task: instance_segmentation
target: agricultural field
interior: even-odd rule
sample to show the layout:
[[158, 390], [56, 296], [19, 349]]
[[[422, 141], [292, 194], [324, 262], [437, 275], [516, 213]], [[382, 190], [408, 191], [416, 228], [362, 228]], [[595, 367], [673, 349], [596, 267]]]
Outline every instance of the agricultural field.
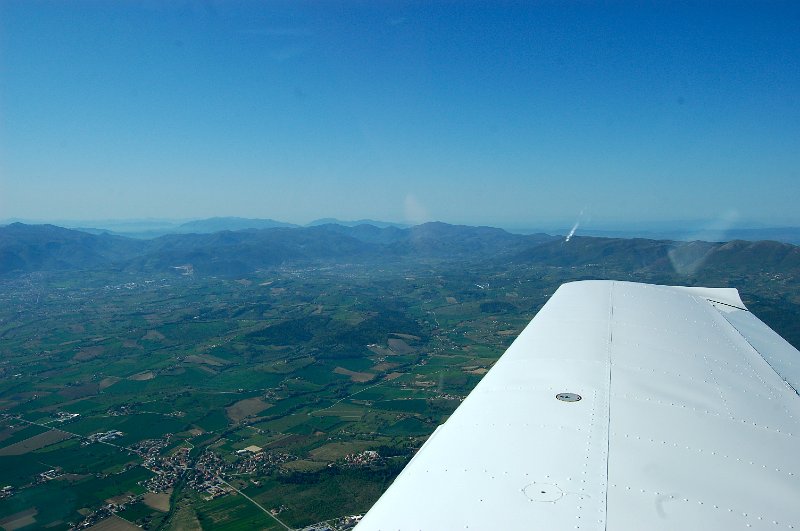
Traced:
[[[1, 281], [0, 297], [0, 489], [0, 527], [7, 530], [69, 529], [82, 525], [95, 529], [293, 529], [366, 512], [436, 427], [450, 415], [562, 281], [599, 277], [593, 268], [433, 262], [406, 260], [392, 264], [270, 269], [240, 278], [196, 277], [178, 272], [157, 276], [119, 272], [36, 273]], [[759, 276], [740, 278], [746, 299], [777, 318], [773, 325], [789, 327], [778, 318], [783, 299], [768, 294]], [[623, 268], [602, 273], [607, 277], [684, 284], [686, 279], [658, 277]], [[714, 284], [724, 274], [689, 280]]]

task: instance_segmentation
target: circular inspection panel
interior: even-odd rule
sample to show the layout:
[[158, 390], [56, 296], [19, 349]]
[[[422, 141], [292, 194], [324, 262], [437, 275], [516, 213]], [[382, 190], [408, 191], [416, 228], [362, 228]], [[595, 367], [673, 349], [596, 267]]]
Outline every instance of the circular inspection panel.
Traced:
[[534, 482], [523, 488], [523, 492], [528, 499], [535, 502], [555, 502], [564, 496], [564, 492], [556, 485], [547, 483]]
[[576, 402], [581, 400], [583, 398], [579, 394], [575, 393], [563, 392], [565, 393], [560, 393], [556, 395], [556, 398], [561, 401], [568, 402]]

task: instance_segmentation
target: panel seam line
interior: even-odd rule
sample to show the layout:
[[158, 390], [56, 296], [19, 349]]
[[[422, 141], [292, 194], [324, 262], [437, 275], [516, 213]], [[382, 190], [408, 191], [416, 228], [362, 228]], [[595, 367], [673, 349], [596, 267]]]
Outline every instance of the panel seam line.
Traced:
[[611, 413], [611, 389], [612, 367], [613, 318], [614, 316], [614, 291], [615, 283], [612, 280], [609, 293], [609, 303], [607, 357], [607, 406], [606, 447], [606, 470], [605, 493], [605, 502], [604, 529], [608, 531], [608, 497], [609, 489], [610, 435]]

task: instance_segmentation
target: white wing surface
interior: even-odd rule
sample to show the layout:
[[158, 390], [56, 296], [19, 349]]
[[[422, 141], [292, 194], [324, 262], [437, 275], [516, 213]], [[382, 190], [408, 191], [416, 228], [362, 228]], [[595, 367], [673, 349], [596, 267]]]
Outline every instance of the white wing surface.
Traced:
[[685, 288], [607, 281], [565, 283], [559, 289], [446, 423], [440, 426], [357, 527], [358, 531], [475, 529], [482, 530], [663, 530], [800, 529], [800, 396], [800, 353], [745, 309], [735, 289]]

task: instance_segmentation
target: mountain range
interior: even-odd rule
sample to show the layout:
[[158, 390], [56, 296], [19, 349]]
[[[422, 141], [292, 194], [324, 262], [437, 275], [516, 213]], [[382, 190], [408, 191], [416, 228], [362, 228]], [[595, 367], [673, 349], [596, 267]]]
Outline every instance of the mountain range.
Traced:
[[[109, 234], [144, 239], [150, 239], [170, 234], [207, 234], [227, 230], [232, 231], [250, 229], [313, 227], [323, 225], [339, 225], [350, 227], [369, 225], [380, 228], [411, 228], [408, 224], [368, 219], [349, 221], [332, 218], [323, 218], [301, 225], [265, 218], [223, 217], [214, 217], [205, 219], [187, 220], [153, 219], [128, 220], [52, 221], [47, 223], [94, 234]], [[654, 240], [690, 241], [772, 240], [800, 246], [800, 227], [740, 226], [724, 226], [709, 220], [694, 220], [657, 223], [647, 223], [613, 229], [581, 226], [579, 235], [623, 239], [640, 238]], [[531, 234], [545, 232], [551, 234], [564, 235], [569, 232], [570, 222], [560, 225], [546, 224], [538, 228], [504, 227], [507, 231], [517, 234]], [[35, 224], [40, 223], [17, 219], [0, 221], [0, 225], [16, 222]]]
[[[227, 230], [232, 231], [251, 229], [280, 228], [296, 228], [304, 226], [266, 218], [218, 217], [184, 221], [176, 220], [157, 220], [153, 219], [133, 220], [62, 221], [51, 222], [55, 225], [78, 230], [92, 234], [108, 234], [143, 239], [150, 239], [171, 234], [208, 234]], [[363, 225], [370, 225], [381, 228], [391, 227], [408, 228], [410, 225], [367, 219], [352, 221], [344, 221], [333, 218], [321, 218], [304, 225], [306, 227], [334, 224], [352, 227]], [[28, 224], [34, 224], [21, 220], [11, 220], [6, 223], [20, 222]]]
[[[406, 228], [394, 226], [323, 224], [307, 227], [277, 227], [205, 233], [172, 234], [150, 239], [137, 239], [105, 233], [97, 234], [49, 225], [30, 225], [15, 223], [0, 228], [0, 275], [10, 276], [38, 271], [113, 270], [139, 272], [171, 271], [189, 265], [196, 275], [242, 275], [260, 269], [283, 265], [312, 265], [336, 263], [359, 263], [376, 264], [387, 261], [412, 260], [481, 261], [488, 263], [547, 265], [560, 267], [597, 266], [686, 274], [693, 274], [702, 266], [722, 267], [732, 270], [751, 271], [755, 270], [800, 271], [800, 247], [775, 241], [683, 242], [663, 240], [586, 237], [575, 236], [568, 241], [561, 237], [544, 234], [518, 235], [497, 228], [463, 226], [434, 222]], [[211, 228], [211, 221], [201, 226]]]

